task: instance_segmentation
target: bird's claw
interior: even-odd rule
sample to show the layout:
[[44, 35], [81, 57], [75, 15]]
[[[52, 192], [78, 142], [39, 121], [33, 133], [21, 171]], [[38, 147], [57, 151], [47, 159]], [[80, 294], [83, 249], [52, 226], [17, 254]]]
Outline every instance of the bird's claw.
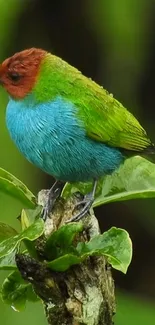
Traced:
[[74, 208], [73, 212], [78, 208], [83, 205], [83, 207], [81, 211], [80, 211], [74, 216], [69, 220], [68, 219], [67, 223], [72, 222], [78, 221], [82, 219], [86, 214], [88, 214], [94, 200], [94, 197], [92, 197], [92, 193], [88, 193], [90, 194], [85, 195], [84, 199], [76, 204]]
[[55, 203], [60, 196], [61, 194], [62, 189], [64, 185], [65, 184], [59, 181], [56, 181], [49, 191], [48, 194], [48, 196], [47, 201], [44, 207], [43, 208], [41, 216], [44, 221], [46, 221], [46, 219], [47, 219], [55, 204]]
[[47, 203], [43, 208], [42, 210], [41, 217], [43, 220], [43, 221], [47, 221], [45, 220], [48, 218], [49, 214], [51, 211], [51, 205], [50, 207]]
[[94, 201], [96, 188], [97, 186], [97, 181], [95, 180], [93, 185], [93, 189], [92, 192], [85, 195], [83, 200], [77, 203], [74, 208], [73, 213], [75, 210], [75, 209], [82, 205], [84, 205], [81, 211], [80, 211], [76, 214], [70, 219], [65, 223], [67, 223], [81, 220], [84, 216], [88, 214], [91, 207]]

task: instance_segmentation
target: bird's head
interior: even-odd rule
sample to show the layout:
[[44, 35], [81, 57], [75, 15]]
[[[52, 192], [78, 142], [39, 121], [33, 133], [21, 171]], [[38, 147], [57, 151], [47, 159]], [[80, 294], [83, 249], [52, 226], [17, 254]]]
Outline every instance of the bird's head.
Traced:
[[23, 99], [33, 88], [36, 81], [39, 70], [40, 64], [47, 52], [41, 49], [31, 48], [32, 49], [25, 50], [15, 54], [11, 57], [6, 59], [0, 66], [0, 84], [4, 87], [11, 97], [18, 100], [19, 99]]

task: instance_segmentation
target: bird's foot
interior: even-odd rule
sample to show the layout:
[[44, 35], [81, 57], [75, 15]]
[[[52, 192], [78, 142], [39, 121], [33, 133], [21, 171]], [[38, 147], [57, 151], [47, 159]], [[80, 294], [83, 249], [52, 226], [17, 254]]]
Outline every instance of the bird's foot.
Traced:
[[97, 184], [97, 181], [94, 181], [93, 189], [92, 192], [85, 195], [83, 200], [77, 203], [74, 208], [73, 212], [78, 208], [81, 206], [83, 206], [82, 210], [77, 213], [77, 214], [67, 221], [67, 223], [72, 222], [78, 221], [82, 219], [84, 216], [88, 214], [91, 207], [94, 201], [96, 188]]
[[44, 221], [46, 221], [46, 220], [53, 208], [55, 204], [55, 203], [60, 196], [63, 188], [64, 187], [64, 183], [60, 181], [56, 181], [50, 189], [48, 193], [48, 196], [47, 201], [44, 207], [43, 206], [42, 214], [41, 216]]
[[74, 211], [81, 206], [83, 206], [82, 210], [80, 211], [67, 222], [73, 222], [78, 221], [83, 218], [86, 214], [88, 214], [94, 200], [94, 198], [92, 198], [91, 193], [87, 195], [85, 195], [84, 199], [76, 204], [74, 208]]

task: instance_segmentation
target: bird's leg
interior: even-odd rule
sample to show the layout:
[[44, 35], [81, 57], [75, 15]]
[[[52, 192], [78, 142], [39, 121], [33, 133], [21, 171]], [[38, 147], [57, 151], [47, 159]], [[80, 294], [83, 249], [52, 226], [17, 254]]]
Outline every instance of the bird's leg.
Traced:
[[84, 217], [89, 211], [91, 207], [95, 197], [95, 194], [97, 185], [97, 181], [95, 180], [93, 184], [93, 188], [92, 192], [89, 193], [85, 195], [83, 200], [77, 203], [74, 209], [74, 210], [78, 207], [82, 205], [83, 205], [83, 207], [81, 211], [80, 211], [74, 216], [69, 220], [68, 219], [67, 223], [69, 222], [78, 221]]
[[60, 196], [65, 183], [60, 181], [56, 181], [50, 189], [48, 195], [47, 202], [43, 208], [42, 217], [42, 218], [45, 222], [46, 220], [49, 215], [49, 214], [52, 210], [56, 201]]

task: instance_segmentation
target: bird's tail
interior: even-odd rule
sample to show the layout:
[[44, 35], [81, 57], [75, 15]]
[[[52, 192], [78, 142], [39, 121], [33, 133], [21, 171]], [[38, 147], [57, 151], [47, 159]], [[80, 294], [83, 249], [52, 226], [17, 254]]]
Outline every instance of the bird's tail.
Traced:
[[155, 145], [152, 143], [142, 151], [140, 151], [142, 152], [138, 154], [144, 155], [142, 154], [146, 155], [144, 154], [149, 155], [154, 155], [155, 153]]
[[150, 159], [149, 156], [152, 156], [152, 159], [151, 160], [155, 160], [154, 159], [153, 155], [155, 155], [155, 146], [152, 142], [151, 144], [142, 150], [133, 151], [129, 150], [131, 151], [125, 149], [122, 151], [125, 155], [127, 157], [132, 157], [138, 155], [150, 160]]

